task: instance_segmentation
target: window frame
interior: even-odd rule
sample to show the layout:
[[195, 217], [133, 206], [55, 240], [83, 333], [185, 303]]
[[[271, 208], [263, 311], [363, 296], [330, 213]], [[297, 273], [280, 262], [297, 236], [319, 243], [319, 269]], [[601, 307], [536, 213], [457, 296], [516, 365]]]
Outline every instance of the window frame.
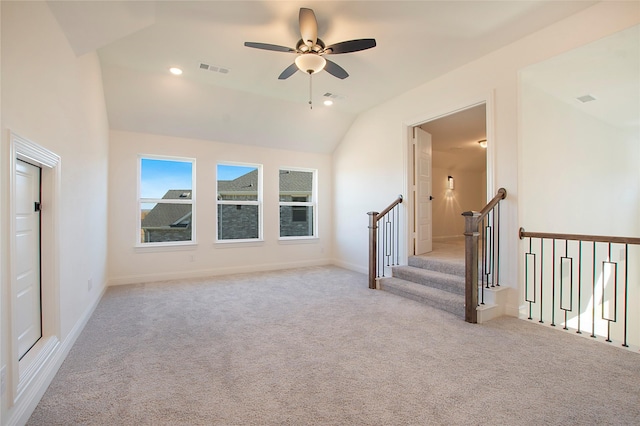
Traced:
[[[278, 240], [283, 241], [308, 240], [318, 239], [318, 183], [318, 170], [316, 169], [295, 167], [287, 167], [283, 166], [278, 168], [278, 236]], [[305, 202], [295, 201], [280, 201], [280, 177], [283, 171], [307, 172], [312, 174], [312, 183], [310, 200]], [[280, 208], [285, 206], [298, 207], [311, 207], [312, 211], [312, 220], [313, 222], [311, 228], [314, 235], [294, 236], [281, 236]], [[297, 196], [292, 195], [292, 199]]]
[[[264, 223], [263, 204], [263, 165], [254, 163], [226, 161], [217, 161], [215, 168], [215, 199], [216, 203], [215, 210], [215, 244], [244, 244], [264, 241], [263, 236]], [[257, 189], [257, 200], [223, 200], [219, 199], [218, 184], [218, 166], [247, 167], [256, 168], [258, 176]], [[257, 206], [258, 214], [258, 234], [257, 238], [227, 239], [220, 239], [219, 230], [219, 219], [218, 214], [220, 205], [229, 205], [240, 206], [244, 205], [251, 206]]]
[[[196, 219], [196, 159], [190, 157], [168, 156], [152, 154], [138, 154], [137, 159], [137, 200], [136, 241], [135, 248], [165, 247], [192, 246], [197, 244]], [[141, 193], [142, 179], [142, 163], [144, 159], [153, 160], [180, 162], [191, 164], [191, 199], [183, 199], [143, 198]], [[184, 204], [191, 205], [191, 239], [180, 241], [142, 242], [142, 222], [141, 213], [143, 204], [152, 204]]]

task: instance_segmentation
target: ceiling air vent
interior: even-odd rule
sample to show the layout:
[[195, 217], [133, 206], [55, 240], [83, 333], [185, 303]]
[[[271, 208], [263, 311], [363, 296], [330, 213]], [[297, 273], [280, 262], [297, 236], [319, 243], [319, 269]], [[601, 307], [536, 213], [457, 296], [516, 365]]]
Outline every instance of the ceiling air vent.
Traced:
[[211, 65], [200, 61], [199, 65], [199, 69], [223, 74], [228, 74], [230, 70], [228, 68]]
[[588, 94], [575, 98], [579, 101], [583, 103], [591, 102], [596, 100], [596, 98], [589, 94]]
[[337, 100], [341, 100], [345, 99], [345, 96], [329, 92], [327, 92], [323, 95], [325, 99]]

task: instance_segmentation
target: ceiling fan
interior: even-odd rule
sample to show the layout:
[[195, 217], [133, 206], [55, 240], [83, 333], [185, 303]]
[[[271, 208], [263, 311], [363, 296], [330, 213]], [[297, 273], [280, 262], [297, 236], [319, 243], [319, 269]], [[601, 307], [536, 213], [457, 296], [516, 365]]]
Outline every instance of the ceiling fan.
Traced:
[[324, 55], [348, 53], [369, 49], [376, 46], [376, 41], [372, 38], [351, 40], [337, 43], [327, 46], [317, 35], [318, 27], [316, 17], [312, 9], [306, 8], [300, 8], [299, 15], [299, 27], [302, 38], [297, 43], [295, 49], [288, 47], [265, 43], [245, 42], [244, 45], [248, 47], [266, 50], [298, 54], [294, 62], [282, 72], [278, 78], [282, 80], [287, 79], [297, 71], [300, 70], [311, 75], [324, 69], [330, 74], [340, 79], [348, 78], [349, 74], [340, 66], [334, 62], [325, 58]]

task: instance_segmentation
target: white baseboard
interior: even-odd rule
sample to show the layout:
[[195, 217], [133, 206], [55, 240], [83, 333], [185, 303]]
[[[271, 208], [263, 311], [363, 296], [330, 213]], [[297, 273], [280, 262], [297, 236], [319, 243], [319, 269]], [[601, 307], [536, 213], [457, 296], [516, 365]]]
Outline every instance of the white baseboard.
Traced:
[[332, 261], [328, 259], [322, 259], [320, 260], [315, 260], [295, 262], [245, 265], [236, 267], [226, 267], [211, 269], [205, 269], [189, 271], [180, 271], [168, 273], [160, 273], [133, 275], [109, 278], [108, 286], [113, 286], [154, 282], [182, 279], [193, 279], [236, 274], [242, 273], [261, 272], [307, 267], [332, 265]]
[[86, 309], [84, 313], [66, 337], [61, 343], [57, 343], [50, 352], [48, 357], [38, 369], [32, 380], [28, 383], [16, 401], [14, 406], [9, 409], [10, 415], [5, 425], [22, 425], [26, 424], [65, 359], [104, 295], [107, 287], [108, 286], [104, 285], [100, 294], [90, 306]]
[[434, 241], [448, 240], [457, 239], [462, 240], [464, 239], [464, 235], [460, 234], [455, 234], [457, 235], [443, 236], [435, 236], [431, 239]]
[[368, 274], [368, 269], [369, 268], [358, 265], [346, 262], [336, 259], [335, 258], [332, 262], [333, 265], [349, 270], [360, 273], [364, 274]]

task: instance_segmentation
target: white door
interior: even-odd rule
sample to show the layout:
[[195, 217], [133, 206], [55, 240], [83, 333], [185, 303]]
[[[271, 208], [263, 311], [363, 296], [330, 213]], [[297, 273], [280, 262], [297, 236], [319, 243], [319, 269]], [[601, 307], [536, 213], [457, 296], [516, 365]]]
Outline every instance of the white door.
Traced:
[[432, 145], [432, 138], [430, 134], [418, 127], [414, 127], [415, 164], [414, 167], [416, 185], [415, 192], [415, 255], [426, 253], [432, 251]]
[[15, 274], [17, 286], [14, 317], [15, 321], [15, 328], [18, 338], [18, 358], [22, 358], [42, 336], [41, 311], [40, 248], [40, 168], [16, 159], [15, 193], [16, 253], [16, 269]]

